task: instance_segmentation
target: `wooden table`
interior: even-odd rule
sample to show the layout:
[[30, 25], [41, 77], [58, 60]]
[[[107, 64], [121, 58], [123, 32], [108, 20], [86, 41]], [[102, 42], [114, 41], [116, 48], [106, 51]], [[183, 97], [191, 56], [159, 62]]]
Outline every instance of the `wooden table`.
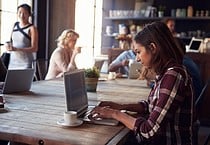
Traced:
[[[6, 102], [5, 107], [9, 109], [9, 112], [5, 113], [0, 113], [0, 139], [27, 143], [28, 144], [60, 145], [86, 145], [119, 144], [129, 131], [125, 126], [121, 124], [117, 126], [96, 125], [84, 122], [80, 127], [64, 128], [59, 126], [55, 123], [62, 118], [66, 107], [65, 103], [64, 90], [64, 86], [62, 78], [57, 80], [43, 81], [38, 81], [33, 83], [32, 87], [30, 92], [12, 94], [8, 95], [4, 95]], [[131, 102], [135, 102], [140, 100], [146, 98], [150, 90], [150, 89], [146, 87], [146, 81], [123, 79], [115, 79], [117, 80], [99, 81], [97, 91], [96, 93], [88, 93], [89, 104], [95, 104], [99, 101], [104, 100], [114, 101], [127, 103]]]

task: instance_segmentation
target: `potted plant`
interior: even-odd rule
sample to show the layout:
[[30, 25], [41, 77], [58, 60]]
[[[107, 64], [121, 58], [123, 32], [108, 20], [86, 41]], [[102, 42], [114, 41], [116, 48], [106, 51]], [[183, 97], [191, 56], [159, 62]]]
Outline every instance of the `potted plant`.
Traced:
[[94, 67], [86, 69], [85, 70], [85, 80], [86, 90], [90, 92], [96, 92], [97, 87], [98, 79], [100, 75], [100, 72], [98, 68]]

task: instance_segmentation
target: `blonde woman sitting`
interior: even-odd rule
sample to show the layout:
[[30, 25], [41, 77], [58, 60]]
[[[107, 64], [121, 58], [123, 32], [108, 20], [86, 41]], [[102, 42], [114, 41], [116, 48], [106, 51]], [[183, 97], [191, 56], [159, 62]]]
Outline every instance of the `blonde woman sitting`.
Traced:
[[68, 30], [64, 30], [58, 38], [57, 40], [57, 42], [58, 40], [57, 47], [54, 51], [51, 56], [50, 61], [48, 72], [45, 78], [46, 80], [55, 78], [62, 77], [64, 72], [71, 71], [77, 69], [77, 68], [75, 61], [75, 56], [81, 52], [81, 48], [79, 47], [75, 47], [78, 37], [79, 39], [79, 34], [73, 30], [71, 29], [66, 29]]

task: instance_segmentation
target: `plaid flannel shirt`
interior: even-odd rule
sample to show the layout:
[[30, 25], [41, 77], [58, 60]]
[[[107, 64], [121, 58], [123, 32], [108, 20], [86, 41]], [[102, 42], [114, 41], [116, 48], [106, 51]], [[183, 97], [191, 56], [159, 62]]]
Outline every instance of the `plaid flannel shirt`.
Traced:
[[192, 145], [192, 133], [193, 111], [193, 96], [192, 83], [191, 79], [187, 73], [186, 69], [183, 67], [171, 62], [167, 64], [164, 68], [164, 73], [158, 77], [152, 90], [151, 91], [147, 101], [143, 101], [140, 103], [145, 105], [145, 111], [149, 112], [148, 118], [143, 117], [139, 117], [135, 123], [134, 131], [138, 139], [142, 141], [146, 141], [147, 144], [156, 145]]

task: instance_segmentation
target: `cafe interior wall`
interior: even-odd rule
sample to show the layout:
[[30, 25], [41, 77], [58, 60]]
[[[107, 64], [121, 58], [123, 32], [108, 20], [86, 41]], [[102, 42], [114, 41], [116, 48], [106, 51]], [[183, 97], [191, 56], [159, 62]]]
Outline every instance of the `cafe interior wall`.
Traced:
[[[47, 5], [49, 5], [48, 20], [49, 18], [48, 27], [49, 31], [48, 32], [48, 40], [49, 38], [48, 47], [49, 51], [48, 52], [48, 57], [49, 59], [51, 55], [54, 50], [57, 46], [57, 41], [56, 41], [58, 37], [62, 32], [63, 30], [68, 29], [74, 29], [75, 25], [74, 26], [75, 20], [75, 0], [47, 0], [49, 1]], [[39, 0], [41, 6], [42, 1], [41, 3], [42, 0]], [[40, 16], [39, 14], [38, 17]]]
[[[111, 47], [105, 47], [110, 44], [113, 39], [107, 38], [109, 37], [104, 37], [106, 25], [111, 24], [111, 20], [104, 19], [107, 17], [109, 9], [128, 9], [134, 6], [135, 0], [128, 1], [124, 0], [90, 0], [86, 1], [82, 0], [44, 0], [54, 4], [49, 13], [53, 15], [48, 19], [53, 19], [52, 23], [48, 23], [53, 27], [49, 31], [49, 36], [55, 38], [58, 34], [57, 30], [54, 34], [50, 32], [62, 27], [66, 27], [66, 23], [71, 23], [67, 25], [71, 28], [75, 28], [80, 34], [80, 38], [78, 44], [84, 46], [84, 48], [88, 47], [88, 49], [82, 49], [88, 51], [84, 53], [90, 53], [90, 57], [94, 56], [102, 56], [107, 54], [107, 50]], [[50, 46], [45, 48], [50, 49], [48, 59], [51, 53], [56, 46], [55, 39], [49, 39]], [[159, 0], [155, 0], [156, 5], [163, 1]], [[45, 2], [42, 0], [33, 0], [38, 1], [43, 4]], [[171, 0], [166, 4], [174, 2], [173, 3], [176, 3]], [[75, 23], [74, 20], [74, 8], [75, 10]], [[181, 6], [184, 2], [180, 2], [179, 5]], [[62, 7], [58, 8], [62, 2]], [[59, 23], [59, 25], [56, 25], [56, 22]], [[39, 17], [43, 15], [44, 14], [40, 14]], [[164, 0], [164, 4], [166, 3]], [[109, 39], [109, 41], [106, 40]], [[68, 10], [65, 9], [70, 9]]]
[[[77, 42], [76, 46], [82, 46], [82, 53], [78, 55], [77, 59], [79, 68], [90, 67], [93, 63], [93, 59], [98, 50], [100, 51], [100, 46], [97, 44], [100, 44], [100, 38], [94, 34], [100, 34], [99, 30], [100, 26], [100, 20], [98, 20], [101, 12], [101, 8], [100, 4], [101, 0], [90, 0], [86, 1], [82, 0], [47, 0], [43, 2], [42, 0], [34, 0], [37, 6], [37, 25], [39, 29], [39, 47], [40, 49], [38, 53], [38, 57], [42, 58], [44, 57], [49, 60], [52, 53], [57, 46], [56, 39], [61, 33], [64, 29], [75, 29], [75, 31], [79, 33], [80, 36]], [[97, 20], [97, 26], [95, 24]], [[44, 4], [45, 2], [45, 6], [43, 6]], [[45, 45], [46, 42], [46, 47]]]
[[45, 64], [46, 69], [48, 67], [48, 63], [52, 53], [57, 46], [57, 44], [56, 40], [60, 34], [61, 34], [64, 29], [74, 29], [75, 19], [75, 0], [32, 0], [33, 2], [33, 10], [34, 8], [33, 15], [33, 22], [35, 26], [37, 26], [39, 35], [38, 46], [37, 59], [44, 60], [46, 65]]

